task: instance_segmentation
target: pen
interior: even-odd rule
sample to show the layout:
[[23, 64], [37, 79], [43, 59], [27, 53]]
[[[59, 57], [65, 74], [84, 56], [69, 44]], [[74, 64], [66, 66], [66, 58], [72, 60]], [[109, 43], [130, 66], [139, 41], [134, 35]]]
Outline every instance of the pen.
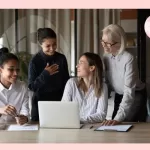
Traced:
[[19, 114], [17, 112], [14, 117], [19, 117]]
[[92, 126], [89, 128], [92, 129], [94, 127]]

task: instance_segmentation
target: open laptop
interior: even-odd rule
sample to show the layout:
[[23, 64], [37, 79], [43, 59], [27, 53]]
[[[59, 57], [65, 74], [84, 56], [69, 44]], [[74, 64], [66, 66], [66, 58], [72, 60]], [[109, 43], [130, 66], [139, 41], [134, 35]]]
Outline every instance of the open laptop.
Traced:
[[45, 128], [80, 128], [80, 123], [79, 108], [78, 103], [74, 102], [70, 102], [52, 101], [39, 101], [38, 103], [39, 113], [39, 117], [40, 127]]

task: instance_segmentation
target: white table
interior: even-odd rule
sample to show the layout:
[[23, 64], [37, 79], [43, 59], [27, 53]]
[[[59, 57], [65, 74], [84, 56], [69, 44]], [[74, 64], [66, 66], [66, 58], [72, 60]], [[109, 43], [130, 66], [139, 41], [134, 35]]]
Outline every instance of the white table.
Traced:
[[94, 124], [93, 130], [88, 128], [92, 125], [87, 125], [85, 126], [81, 129], [40, 129], [37, 131], [10, 131], [0, 130], [0, 143], [150, 143], [150, 123], [135, 123], [130, 131], [126, 132], [118, 132], [98, 131], [94, 131], [94, 129], [95, 128], [99, 126], [99, 124]]

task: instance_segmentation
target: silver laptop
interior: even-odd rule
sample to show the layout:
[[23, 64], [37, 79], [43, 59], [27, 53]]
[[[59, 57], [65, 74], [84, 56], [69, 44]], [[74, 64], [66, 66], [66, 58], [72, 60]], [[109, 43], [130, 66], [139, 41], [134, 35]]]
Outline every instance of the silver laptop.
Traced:
[[39, 114], [39, 119], [40, 127], [45, 128], [80, 128], [80, 124], [79, 109], [78, 103], [74, 102], [70, 102], [52, 101], [40, 101], [38, 102]]

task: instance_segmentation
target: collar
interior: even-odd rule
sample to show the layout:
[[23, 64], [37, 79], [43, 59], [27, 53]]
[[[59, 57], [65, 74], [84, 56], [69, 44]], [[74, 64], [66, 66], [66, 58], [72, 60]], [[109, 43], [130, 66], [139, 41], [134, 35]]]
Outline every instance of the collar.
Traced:
[[43, 58], [47, 60], [47, 59], [55, 57], [55, 56], [57, 52], [55, 51], [54, 55], [49, 56], [51, 55], [46, 55], [41, 48], [40, 53], [41, 54]]
[[10, 91], [11, 90], [15, 87], [15, 83], [11, 84], [9, 88], [10, 89], [5, 88], [0, 82], [0, 92], [2, 92], [4, 90]]
[[124, 52], [120, 52], [122, 53], [115, 55], [117, 56], [112, 56], [114, 55], [110, 54], [110, 58], [112, 59], [116, 59], [116, 60], [120, 61], [121, 58]]

